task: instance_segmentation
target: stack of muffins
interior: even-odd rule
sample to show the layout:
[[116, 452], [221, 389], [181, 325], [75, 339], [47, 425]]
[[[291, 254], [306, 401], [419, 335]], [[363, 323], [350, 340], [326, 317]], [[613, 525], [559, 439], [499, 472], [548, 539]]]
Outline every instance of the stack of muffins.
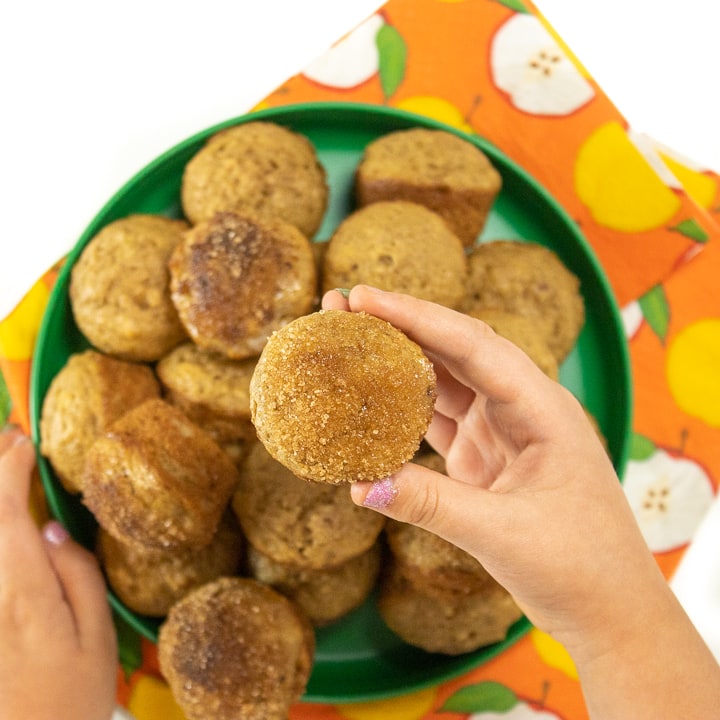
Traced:
[[180, 190], [184, 220], [135, 214], [106, 225], [87, 245], [71, 272], [70, 299], [77, 327], [93, 348], [73, 355], [52, 381], [41, 412], [41, 448], [66, 491], [79, 494], [99, 524], [97, 551], [111, 587], [126, 606], [139, 614], [165, 618], [158, 638], [161, 667], [188, 718], [286, 718], [290, 704], [301, 697], [311, 670], [315, 642], [310, 628], [333, 623], [364, 602], [378, 588], [378, 610], [388, 626], [406, 642], [432, 652], [460, 654], [503, 639], [520, 614], [511, 597], [469, 556], [428, 533], [395, 523], [352, 503], [346, 483], [308, 483], [275, 459], [258, 439], [251, 417], [251, 381], [269, 337], [296, 320], [316, 313], [320, 291], [363, 283], [415, 295], [479, 317], [525, 350], [552, 378], [583, 327], [584, 311], [577, 278], [545, 247], [513, 239], [476, 243], [501, 186], [500, 176], [476, 145], [448, 132], [418, 128], [390, 133], [367, 146], [356, 172], [355, 207], [326, 242], [314, 242], [330, 197], [326, 174], [309, 139], [282, 126], [260, 121], [237, 125], [213, 136], [186, 166]]

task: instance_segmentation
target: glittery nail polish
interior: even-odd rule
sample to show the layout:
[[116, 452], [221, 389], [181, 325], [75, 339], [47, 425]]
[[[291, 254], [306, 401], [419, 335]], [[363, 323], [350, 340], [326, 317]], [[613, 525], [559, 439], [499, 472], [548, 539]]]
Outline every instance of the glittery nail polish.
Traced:
[[364, 507], [381, 510], [387, 507], [397, 498], [398, 491], [391, 477], [373, 483], [363, 502]]

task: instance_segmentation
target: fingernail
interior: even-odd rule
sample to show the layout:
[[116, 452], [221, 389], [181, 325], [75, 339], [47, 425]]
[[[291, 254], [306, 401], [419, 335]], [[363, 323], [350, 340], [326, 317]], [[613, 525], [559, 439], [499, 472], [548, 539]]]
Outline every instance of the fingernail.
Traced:
[[344, 288], [335, 288], [336, 291], [342, 295], [345, 299], [349, 299], [350, 289]]
[[374, 482], [371, 486], [363, 501], [363, 506], [373, 509], [383, 509], [388, 507], [397, 497], [398, 491], [391, 476], [382, 480]]
[[12, 423], [6, 423], [2, 428], [2, 430], [0, 430], [0, 434], [9, 434], [18, 430], [19, 430], [19, 425]]
[[58, 546], [65, 542], [68, 539], [69, 535], [68, 531], [57, 521], [49, 521], [44, 527], [42, 533], [44, 538], [51, 544]]

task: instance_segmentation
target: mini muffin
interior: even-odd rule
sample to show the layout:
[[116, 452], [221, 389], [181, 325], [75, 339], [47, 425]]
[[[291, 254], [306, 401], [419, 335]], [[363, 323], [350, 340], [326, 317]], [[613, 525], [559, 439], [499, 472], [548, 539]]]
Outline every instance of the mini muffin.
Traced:
[[270, 587], [248, 578], [221, 578], [195, 590], [174, 605], [160, 629], [158, 643], [158, 657], [160, 668], [171, 689], [175, 700], [189, 720], [287, 720], [291, 704], [303, 696], [313, 663], [315, 640], [311, 624], [296, 605]]
[[335, 483], [376, 480], [388, 477], [415, 454], [426, 432], [433, 413], [436, 394], [436, 378], [433, 366], [417, 344], [387, 322], [366, 314], [333, 310], [317, 312], [298, 319], [273, 335], [261, 356], [251, 382], [251, 412], [258, 435], [270, 454], [299, 477], [316, 482]]
[[208, 220], [218, 211], [234, 211], [277, 218], [293, 225], [308, 237], [312, 237], [319, 228], [327, 206], [329, 193], [325, 171], [319, 161], [314, 147], [306, 137], [274, 123], [262, 122], [250, 122], [221, 131], [210, 138], [204, 146], [187, 164], [182, 178], [181, 201], [185, 216], [194, 224]]
[[390, 291], [401, 292], [450, 307], [456, 307], [465, 296], [466, 260], [463, 245], [439, 215], [418, 204], [405, 201], [376, 202], [354, 212], [339, 225], [330, 240], [324, 263], [323, 278], [323, 291], [339, 287], [349, 288], [362, 283]]
[[367, 551], [336, 566], [323, 569], [314, 569], [278, 563], [251, 546], [248, 551], [249, 574], [257, 580], [271, 586], [298, 604], [306, 613], [314, 625], [318, 627], [334, 622], [362, 604], [369, 595], [375, 584], [380, 569], [381, 555], [380, 544], [376, 543]]
[[194, 589], [220, 577], [239, 574], [243, 558], [244, 543], [242, 535], [232, 513], [226, 513], [211, 542], [202, 549], [146, 548], [121, 542], [100, 527], [98, 535], [97, 553], [111, 588], [128, 608], [140, 614], [156, 617], [165, 616], [173, 605]]
[[186, 335], [170, 297], [167, 263], [171, 253], [181, 240], [187, 226], [186, 222], [153, 215], [132, 215], [107, 225], [89, 241], [72, 270], [69, 293], [74, 318], [80, 330], [93, 346], [105, 353], [129, 360], [140, 361], [155, 361], [184, 339]]
[[483, 321], [487, 324], [499, 335], [505, 338], [521, 349], [546, 375], [554, 380], [558, 380], [559, 374], [558, 363], [536, 322], [525, 316], [516, 313], [495, 309], [478, 309], [469, 313], [474, 317]]
[[433, 533], [413, 525], [389, 519], [385, 529], [389, 550], [392, 554], [396, 566], [411, 580], [412, 584], [428, 594], [439, 593], [443, 595], [453, 592], [465, 595], [481, 591], [490, 583], [494, 582], [479, 562], [466, 552]]
[[40, 420], [41, 452], [50, 462], [58, 478], [67, 491], [75, 493], [82, 490], [82, 478], [85, 456], [89, 448], [102, 432], [129, 410], [147, 400], [160, 395], [160, 387], [151, 369], [143, 365], [113, 358], [90, 349], [70, 356], [66, 364], [53, 379], [44, 398]]
[[193, 341], [203, 348], [238, 360], [259, 355], [270, 334], [295, 318], [310, 311], [316, 296], [317, 283], [314, 256], [311, 244], [295, 227], [279, 220], [254, 218], [230, 212], [223, 212], [191, 229], [170, 258], [171, 296], [182, 322]]
[[179, 408], [196, 424], [202, 428], [238, 463], [245, 455], [249, 446], [256, 438], [250, 415], [249, 385], [256, 363], [256, 359], [232, 360], [222, 355], [201, 349], [191, 342], [181, 344], [158, 362], [156, 371], [164, 390], [165, 399], [171, 404]]
[[383, 200], [407, 200], [424, 205], [444, 218], [450, 228], [466, 247], [471, 246], [483, 228], [502, 183], [501, 177], [484, 153], [471, 142], [447, 131], [420, 128], [392, 132], [379, 138], [367, 145], [356, 173], [355, 187], [358, 204], [364, 205]]
[[87, 454], [83, 479], [83, 500], [102, 527], [123, 543], [158, 548], [201, 548], [210, 543], [238, 481], [238, 471], [231, 460], [205, 431], [196, 426], [179, 410], [160, 399], [151, 399], [131, 410], [118, 420], [92, 445]]
[[258, 550], [276, 562], [307, 568], [321, 569], [336, 566], [367, 551], [377, 540], [385, 524], [385, 518], [371, 510], [357, 506], [352, 501], [347, 487], [304, 482], [272, 458], [260, 443], [255, 443], [242, 467], [238, 487], [232, 499], [232, 505], [248, 542]]
[[407, 643], [430, 652], [454, 655], [470, 652], [487, 645], [504, 640], [512, 624], [521, 618], [522, 614], [510, 595], [499, 585], [492, 580], [482, 591], [468, 594], [450, 592], [443, 594], [435, 593], [429, 594], [415, 586], [407, 576], [390, 563], [381, 583], [378, 599], [378, 612], [388, 627]]
[[554, 252], [539, 244], [513, 240], [499, 240], [480, 244], [470, 253], [467, 295], [463, 309], [469, 314], [489, 308], [503, 310], [528, 317], [540, 330], [558, 364], [562, 362], [574, 345], [584, 323], [585, 313], [579, 279], [568, 269]]

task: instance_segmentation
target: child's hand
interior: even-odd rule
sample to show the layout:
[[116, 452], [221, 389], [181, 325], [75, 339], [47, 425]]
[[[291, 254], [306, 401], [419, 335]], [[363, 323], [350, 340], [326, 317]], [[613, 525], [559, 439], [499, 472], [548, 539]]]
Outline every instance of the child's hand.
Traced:
[[34, 454], [31, 442], [16, 430], [0, 433], [0, 720], [42, 720], [66, 718], [70, 720], [108, 720], [111, 716], [115, 699], [117, 660], [116, 640], [102, 577], [93, 555], [71, 540], [59, 524], [51, 522], [40, 533], [28, 511], [28, 498]]

